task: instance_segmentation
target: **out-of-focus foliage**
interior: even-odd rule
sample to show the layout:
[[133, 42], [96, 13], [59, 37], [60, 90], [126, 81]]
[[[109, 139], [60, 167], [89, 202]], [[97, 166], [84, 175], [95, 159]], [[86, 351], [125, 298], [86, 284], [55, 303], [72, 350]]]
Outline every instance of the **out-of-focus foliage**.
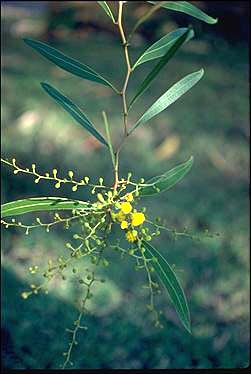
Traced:
[[[206, 74], [198, 87], [156, 118], [152, 124], [140, 127], [122, 153], [122, 171], [144, 176], [146, 180], [186, 159], [190, 154], [194, 154], [194, 167], [181, 184], [145, 203], [148, 210], [165, 218], [169, 226], [188, 227], [193, 231], [207, 229], [221, 233], [220, 237], [197, 243], [187, 239], [171, 240], [166, 233], [156, 243], [171, 264], [176, 263], [175, 270], [185, 288], [192, 314], [192, 336], [178, 328], [178, 320], [171, 306], [167, 304], [165, 298], [159, 297], [159, 305], [163, 311], [164, 330], [158, 331], [152, 325], [145, 308], [147, 292], [141, 287], [145, 280], [140, 271], [135, 274], [132, 263], [119, 258], [117, 254], [111, 253], [113, 265], [102, 275], [109, 280], [98, 290], [92, 302], [93, 315], [88, 317], [89, 330], [83, 333], [74, 356], [78, 368], [204, 368], [219, 367], [232, 368], [248, 366], [249, 360], [249, 261], [248, 160], [248, 70], [247, 47], [245, 41], [230, 45], [223, 39], [209, 37], [202, 39], [190, 41], [161, 74], [145, 95], [144, 105], [131, 112], [134, 120], [140, 117], [162, 92], [191, 71], [205, 67]], [[45, 17], [21, 14], [4, 6], [3, 15], [2, 155], [15, 158], [26, 167], [36, 162], [45, 173], [52, 166], [59, 170], [78, 170], [79, 176], [103, 175], [106, 180], [111, 180], [108, 157], [99, 142], [93, 139], [60, 110], [41, 89], [38, 82], [48, 77], [50, 82], [73, 97], [80, 97], [97, 128], [103, 132], [101, 111], [111, 108], [108, 114], [115, 140], [119, 140], [121, 126], [118, 99], [110, 90], [87, 81], [81, 81], [37, 57], [20, 39], [24, 36], [32, 36], [46, 25]], [[4, 232], [2, 243], [3, 285], [2, 307], [5, 366], [12, 368], [56, 368], [59, 364], [59, 355], [64, 349], [68, 338], [63, 328], [70, 326], [77, 313], [74, 302], [79, 291], [73, 283], [54, 282], [48, 296], [41, 295], [24, 301], [19, 295], [27, 285], [27, 268], [34, 264], [43, 267], [48, 260], [64, 253], [65, 234], [59, 230], [48, 233], [40, 229], [28, 236], [17, 230]], [[104, 36], [79, 32], [73, 40], [64, 32], [64, 41], [55, 40], [55, 48], [64, 47], [65, 52], [95, 67], [115, 83], [120, 81], [118, 66], [124, 63], [120, 49], [112, 31]], [[27, 177], [13, 176], [7, 168], [2, 168], [2, 202], [30, 196], [65, 195], [85, 200], [85, 193], [73, 194], [70, 188], [62, 192], [43, 182], [37, 185]], [[129, 94], [132, 98], [138, 85], [150, 71], [148, 64], [142, 64], [135, 74], [137, 81], [130, 83]], [[131, 46], [134, 61], [148, 46], [138, 34]], [[99, 6], [90, 5], [106, 26], [109, 20]], [[153, 37], [153, 41], [167, 33], [164, 22]], [[208, 12], [221, 20], [215, 4], [215, 11]], [[30, 283], [34, 283], [35, 275], [31, 275]], [[156, 16], [158, 25], [162, 16]], [[154, 31], [154, 21], [149, 27]]]

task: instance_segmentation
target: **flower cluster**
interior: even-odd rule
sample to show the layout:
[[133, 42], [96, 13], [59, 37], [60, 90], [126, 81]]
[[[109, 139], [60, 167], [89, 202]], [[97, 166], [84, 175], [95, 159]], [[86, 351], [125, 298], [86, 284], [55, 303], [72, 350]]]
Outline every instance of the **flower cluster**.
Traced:
[[[139, 181], [132, 181], [132, 173], [128, 173], [127, 178], [118, 179], [117, 184], [105, 186], [103, 177], [98, 177], [98, 182], [90, 183], [89, 177], [84, 177], [79, 181], [73, 180], [73, 171], [68, 172], [69, 178], [59, 178], [56, 169], [52, 169], [52, 175], [48, 173], [40, 174], [35, 170], [35, 164], [32, 164], [32, 169], [19, 167], [14, 158], [11, 162], [1, 159], [6, 164], [14, 168], [14, 174], [23, 173], [33, 175], [37, 184], [40, 179], [55, 182], [55, 188], [59, 188], [61, 184], [73, 184], [72, 190], [76, 193], [78, 187], [90, 187], [90, 200], [80, 201], [80, 206], [73, 204], [76, 200], [65, 198], [66, 203], [72, 205], [72, 209], [63, 205], [62, 210], [52, 211], [50, 215], [51, 220], [45, 221], [37, 216], [35, 221], [29, 224], [12, 217], [10, 221], [0, 220], [5, 227], [16, 227], [24, 230], [27, 235], [35, 228], [45, 228], [47, 233], [60, 223], [66, 229], [72, 228], [74, 232], [72, 239], [78, 243], [67, 242], [66, 247], [68, 251], [67, 255], [49, 262], [48, 267], [41, 272], [37, 265], [29, 266], [29, 273], [37, 277], [31, 283], [29, 289], [21, 293], [22, 299], [27, 299], [32, 295], [36, 295], [41, 292], [48, 293], [50, 288], [49, 283], [54, 279], [58, 277], [65, 281], [72, 274], [80, 285], [87, 287], [86, 292], [79, 309], [79, 317], [74, 323], [74, 327], [69, 331], [72, 335], [68, 350], [64, 352], [65, 360], [63, 368], [70, 363], [71, 352], [76, 341], [76, 336], [78, 329], [87, 327], [82, 326], [82, 318], [88, 311], [86, 304], [92, 295], [90, 289], [94, 281], [100, 280], [96, 276], [96, 266], [100, 265], [106, 267], [110, 265], [106, 255], [111, 250], [117, 251], [121, 257], [130, 256], [135, 262], [135, 270], [144, 269], [148, 280], [144, 286], [149, 292], [149, 303], [147, 307], [151, 313], [156, 327], [161, 327], [160, 318], [160, 312], [156, 309], [154, 301], [155, 295], [160, 293], [159, 283], [155, 279], [155, 268], [156, 256], [149, 257], [143, 244], [160, 235], [160, 230], [165, 230], [176, 239], [184, 236], [193, 239], [197, 237], [186, 230], [179, 232], [168, 227], [158, 217], [153, 221], [146, 217], [144, 207], [138, 209], [138, 203], [141, 196], [141, 189], [149, 186], [142, 177]], [[79, 259], [89, 258], [91, 268], [85, 269], [93, 275], [88, 274], [88, 279], [77, 273]], [[56, 201], [56, 197], [40, 198], [49, 206]], [[114, 237], [109, 235], [113, 226], [118, 227], [118, 235]], [[12, 214], [13, 208], [7, 204], [4, 213], [9, 209]], [[67, 216], [63, 209], [68, 209]], [[22, 201], [18, 201], [20, 209]], [[24, 201], [24, 208], [28, 204]], [[72, 272], [66, 270], [70, 268]], [[38, 277], [42, 278], [40, 282]]]
[[133, 194], [129, 193], [122, 198], [126, 201], [116, 203], [115, 206], [116, 211], [112, 213], [112, 218], [114, 222], [119, 223], [122, 230], [125, 230], [126, 233], [125, 236], [128, 242], [135, 242], [139, 237], [139, 232], [134, 228], [143, 224], [145, 220], [145, 216], [143, 212], [139, 212], [132, 207], [131, 203], [134, 199]]

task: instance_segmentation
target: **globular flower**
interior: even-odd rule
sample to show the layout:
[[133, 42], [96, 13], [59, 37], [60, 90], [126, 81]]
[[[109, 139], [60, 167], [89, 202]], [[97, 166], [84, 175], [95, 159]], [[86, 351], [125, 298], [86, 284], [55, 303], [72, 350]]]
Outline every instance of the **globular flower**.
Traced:
[[132, 211], [132, 207], [130, 203], [131, 202], [124, 202], [122, 203], [121, 204], [121, 210], [124, 214], [128, 214]]
[[144, 213], [140, 212], [136, 212], [132, 214], [132, 224], [133, 226], [137, 226], [141, 225], [145, 221], [145, 217]]
[[121, 222], [125, 220], [126, 216], [122, 211], [120, 211], [117, 213], [112, 212], [112, 217], [114, 221], [116, 221]]
[[120, 222], [124, 221], [126, 217], [125, 218], [125, 214], [121, 211], [116, 214], [116, 219]]
[[128, 202], [132, 202], [134, 200], [133, 195], [132, 193], [129, 193], [125, 195], [124, 199]]
[[133, 231], [128, 231], [126, 234], [126, 239], [130, 242], [134, 242], [137, 238], [137, 231], [135, 230], [131, 230]]
[[122, 228], [120, 229], [124, 229], [123, 230], [128, 228], [128, 222], [126, 221], [122, 221], [120, 227]]

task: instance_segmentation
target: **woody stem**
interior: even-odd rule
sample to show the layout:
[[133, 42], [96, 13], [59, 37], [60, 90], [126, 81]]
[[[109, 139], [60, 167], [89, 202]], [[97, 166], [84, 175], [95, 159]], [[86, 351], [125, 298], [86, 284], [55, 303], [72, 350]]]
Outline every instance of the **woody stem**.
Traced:
[[116, 191], [118, 185], [119, 177], [118, 171], [119, 159], [119, 154], [123, 144], [125, 140], [128, 136], [128, 112], [126, 96], [126, 92], [130, 76], [132, 70], [129, 57], [128, 48], [128, 42], [127, 42], [123, 27], [122, 21], [123, 7], [123, 1], [119, 1], [118, 19], [117, 23], [122, 42], [122, 43], [124, 50], [125, 59], [127, 68], [127, 71], [125, 79], [121, 93], [122, 98], [123, 110], [123, 119], [124, 131], [124, 135], [119, 145], [115, 154], [115, 176], [114, 191]]

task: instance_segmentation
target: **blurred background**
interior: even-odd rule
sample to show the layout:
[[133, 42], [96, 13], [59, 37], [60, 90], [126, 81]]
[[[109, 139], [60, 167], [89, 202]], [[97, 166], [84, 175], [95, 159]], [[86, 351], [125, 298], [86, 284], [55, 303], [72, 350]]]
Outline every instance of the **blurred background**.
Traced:
[[[147, 368], [245, 368], [249, 363], [249, 201], [248, 193], [249, 175], [248, 41], [249, 29], [249, 10], [247, 1], [194, 1], [193, 3], [212, 16], [218, 18], [218, 25], [208, 25], [186, 15], [162, 9], [140, 28], [134, 38], [130, 50], [133, 61], [151, 44], [175, 28], [193, 25], [197, 36], [180, 50], [134, 107], [130, 121], [134, 121], [169, 87], [184, 76], [203, 67], [206, 73], [198, 85], [154, 119], [153, 123], [143, 126], [136, 131], [122, 152], [121, 173], [126, 176], [130, 170], [136, 178], [148, 178], [161, 173], [184, 161], [193, 154], [196, 162], [187, 177], [173, 189], [153, 198], [142, 200], [150, 216], [159, 215], [171, 226], [181, 230], [186, 226], [192, 232], [219, 232], [221, 236], [197, 242], [187, 239], [172, 240], [165, 232], [154, 243], [174, 267], [187, 295], [192, 317], [192, 336], [182, 329], [165, 292], [155, 300], [159, 308], [163, 310], [163, 330], [154, 328], [145, 306], [149, 296], [142, 286], [145, 282], [145, 273], [135, 272], [132, 262], [113, 253], [108, 254], [112, 265], [100, 271], [107, 281], [98, 287], [91, 305], [92, 314], [86, 317], [88, 331], [80, 333], [79, 343], [72, 358], [76, 368], [142, 369]], [[111, 22], [96, 2], [80, 1], [49, 2], [43, 1], [2, 1], [2, 155], [7, 158], [15, 157], [24, 168], [36, 163], [41, 172], [50, 171], [56, 166], [60, 175], [66, 175], [67, 170], [75, 170], [78, 176], [88, 175], [94, 179], [102, 175], [109, 184], [112, 177], [109, 158], [104, 149], [78, 125], [43, 92], [39, 83], [44, 80], [55, 86], [81, 106], [103, 134], [101, 111], [106, 110], [110, 119], [114, 141], [118, 142], [122, 133], [121, 116], [121, 103], [109, 88], [72, 76], [44, 59], [24, 44], [21, 38], [28, 37], [44, 41], [89, 65], [119, 86], [124, 78], [125, 66], [119, 37]], [[47, 233], [41, 228], [27, 236], [22, 230], [2, 229], [2, 311], [3, 363], [5, 367], [24, 369], [37, 368], [50, 369], [57, 368], [62, 361], [61, 356], [67, 345], [68, 336], [64, 329], [71, 326], [77, 315], [75, 300], [79, 292], [74, 283], [60, 280], [54, 281], [48, 295], [38, 295], [27, 300], [20, 299], [20, 293], [37, 280], [36, 276], [28, 275], [27, 268], [33, 264], [46, 269], [47, 261], [66, 253], [65, 242], [72, 240], [72, 234], [59, 228]], [[61, 191], [46, 183], [34, 184], [33, 178], [14, 174], [8, 167], [2, 166], [2, 202], [33, 196], [73, 196], [84, 200], [88, 196], [85, 189], [73, 194], [70, 188]], [[127, 32], [150, 5], [145, 2], [128, 2], [125, 6], [125, 27]], [[139, 67], [130, 83], [128, 93], [129, 98], [153, 66], [149, 62]], [[117, 2], [109, 2], [116, 15]]]

